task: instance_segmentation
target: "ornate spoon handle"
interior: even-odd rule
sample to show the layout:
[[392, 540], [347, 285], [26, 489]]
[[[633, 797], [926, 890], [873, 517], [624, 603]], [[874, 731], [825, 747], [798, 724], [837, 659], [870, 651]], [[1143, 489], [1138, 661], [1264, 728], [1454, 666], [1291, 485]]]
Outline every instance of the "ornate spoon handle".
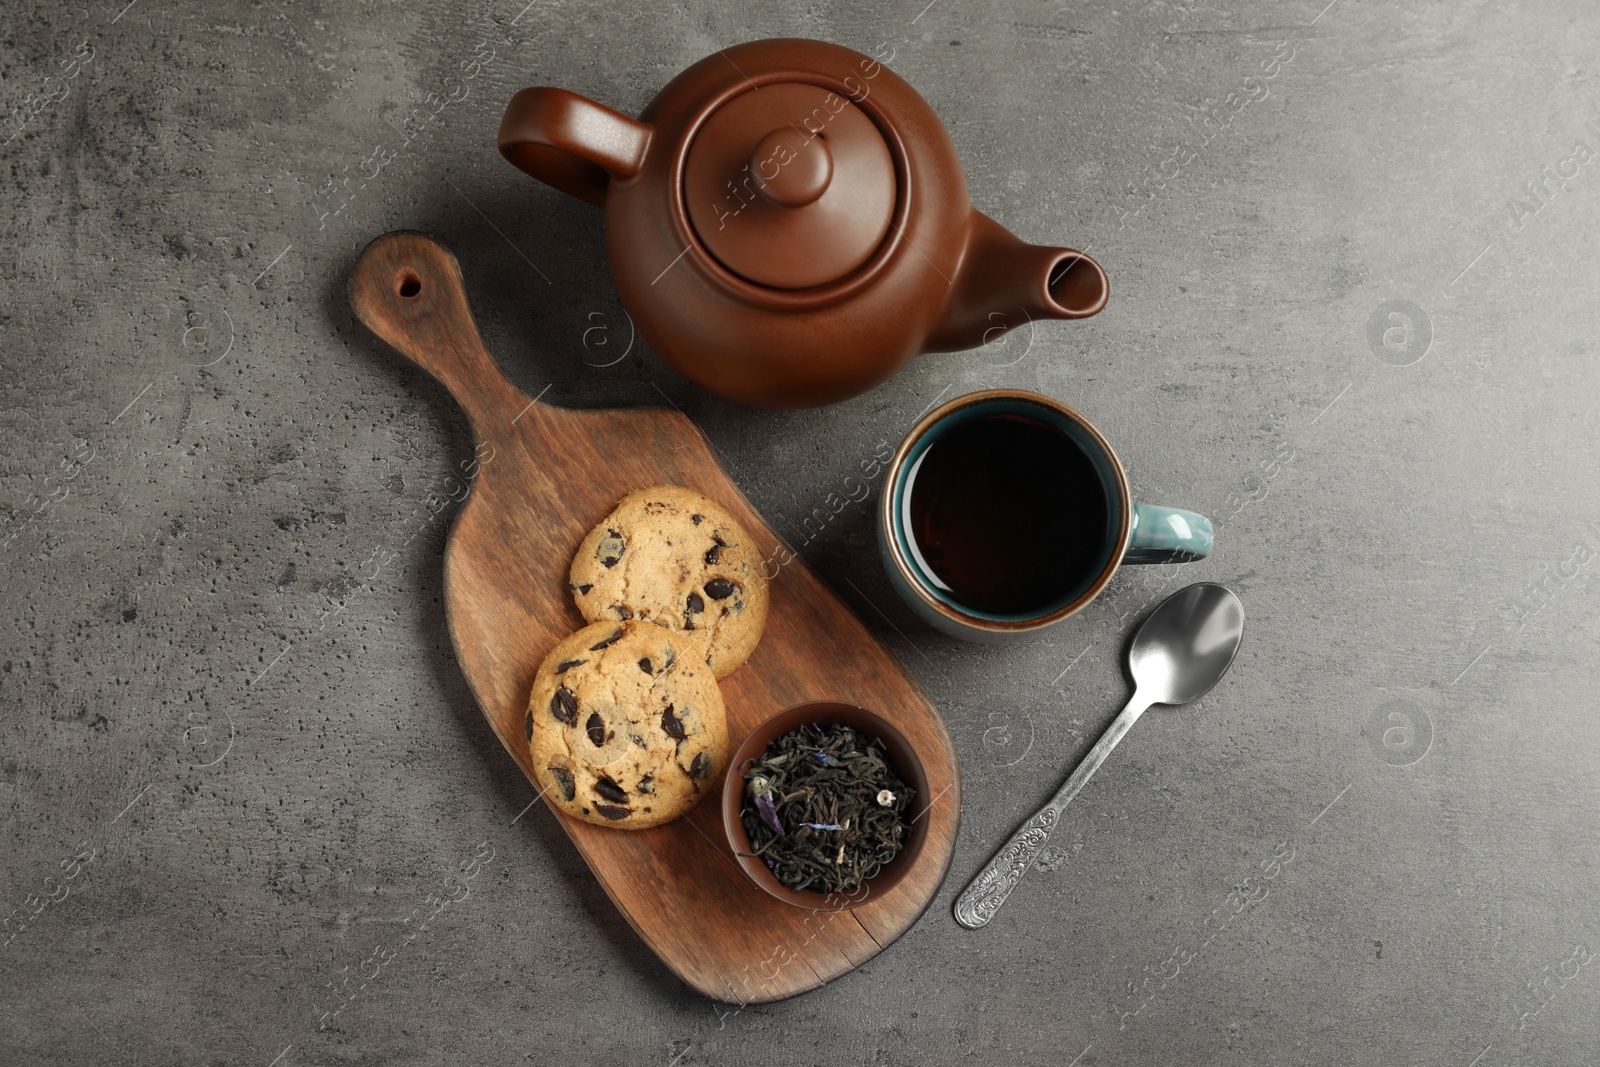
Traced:
[[954, 903], [954, 918], [964, 927], [976, 929], [990, 921], [1010, 895], [1043, 848], [1057, 824], [1062, 811], [1073, 799], [1151, 703], [1137, 692], [1053, 797], [1012, 837], [978, 873]]
[[1028, 821], [984, 867], [961, 894], [954, 905], [954, 917], [961, 926], [973, 929], [983, 926], [993, 917], [1018, 883], [1046, 843], [1059, 818], [1059, 809], [1048, 803]]

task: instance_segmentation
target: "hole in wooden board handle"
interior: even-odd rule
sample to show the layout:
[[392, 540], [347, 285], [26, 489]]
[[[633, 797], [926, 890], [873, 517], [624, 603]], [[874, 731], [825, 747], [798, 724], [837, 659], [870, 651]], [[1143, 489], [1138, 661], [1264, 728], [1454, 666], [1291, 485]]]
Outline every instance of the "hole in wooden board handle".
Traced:
[[506, 378], [483, 346], [467, 300], [460, 266], [451, 252], [428, 235], [412, 231], [396, 231], [376, 238], [365, 249], [352, 270], [348, 285], [352, 307], [360, 321], [385, 342], [440, 381], [455, 397], [479, 431], [495, 422], [498, 408], [509, 406], [513, 414], [528, 401]]

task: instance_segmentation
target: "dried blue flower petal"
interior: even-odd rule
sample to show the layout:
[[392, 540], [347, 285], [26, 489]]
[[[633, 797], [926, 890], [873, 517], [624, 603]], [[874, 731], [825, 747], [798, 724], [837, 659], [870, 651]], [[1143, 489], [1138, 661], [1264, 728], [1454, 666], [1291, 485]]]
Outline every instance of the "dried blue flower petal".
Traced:
[[825, 765], [833, 765], [836, 761], [827, 753], [819, 750], [812, 753], [815, 758]]
[[763, 793], [754, 797], [754, 803], [763, 821], [776, 833], [784, 833], [784, 828], [778, 816], [770, 794]]
[[808, 822], [800, 825], [818, 830], [838, 831], [844, 828], [838, 824], [820, 823], [812, 823]]

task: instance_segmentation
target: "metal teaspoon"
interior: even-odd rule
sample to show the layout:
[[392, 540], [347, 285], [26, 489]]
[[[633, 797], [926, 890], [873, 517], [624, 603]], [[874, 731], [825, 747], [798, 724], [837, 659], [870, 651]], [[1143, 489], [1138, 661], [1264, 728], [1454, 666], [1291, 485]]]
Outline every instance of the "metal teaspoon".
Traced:
[[1023, 877], [1048, 840], [1062, 813], [1140, 716], [1152, 704], [1182, 705], [1197, 699], [1210, 690], [1228, 670], [1240, 645], [1244, 620], [1243, 606], [1233, 592], [1217, 584], [1199, 583], [1178, 591], [1157, 607], [1136, 633], [1127, 656], [1135, 687], [1133, 697], [1053, 797], [998, 852], [975, 877], [954, 903], [954, 917], [962, 926], [977, 929], [991, 920]]

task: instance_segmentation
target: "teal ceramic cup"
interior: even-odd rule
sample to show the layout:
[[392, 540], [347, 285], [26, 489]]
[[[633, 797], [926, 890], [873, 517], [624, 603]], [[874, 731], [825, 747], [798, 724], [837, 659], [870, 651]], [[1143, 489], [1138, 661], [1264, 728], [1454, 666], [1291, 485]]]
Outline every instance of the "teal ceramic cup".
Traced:
[[[881, 557], [892, 584], [905, 601], [935, 628], [959, 638], [990, 643], [1005, 643], [1030, 637], [1080, 611], [1102, 591], [1122, 565], [1188, 562], [1204, 558], [1213, 550], [1213, 529], [1209, 520], [1193, 512], [1133, 502], [1124, 468], [1104, 435], [1078, 411], [1046, 395], [1018, 390], [991, 390], [963, 395], [930, 411], [908, 432], [890, 461], [876, 523]], [[1104, 516], [1103, 529], [1070, 531], [1080, 545], [1086, 537], [1097, 546], [1090, 565], [1052, 601], [1023, 615], [998, 614], [963, 604], [945, 583], [931, 573], [912, 539], [910, 510], [912, 474], [930, 448], [946, 434], [970, 419], [1014, 415], [1046, 426], [1072, 441], [1092, 465], [1105, 506], [1091, 511]], [[1038, 543], [1049, 552], [1052, 531], [1039, 532]], [[1065, 544], [1065, 531], [1057, 539]]]

